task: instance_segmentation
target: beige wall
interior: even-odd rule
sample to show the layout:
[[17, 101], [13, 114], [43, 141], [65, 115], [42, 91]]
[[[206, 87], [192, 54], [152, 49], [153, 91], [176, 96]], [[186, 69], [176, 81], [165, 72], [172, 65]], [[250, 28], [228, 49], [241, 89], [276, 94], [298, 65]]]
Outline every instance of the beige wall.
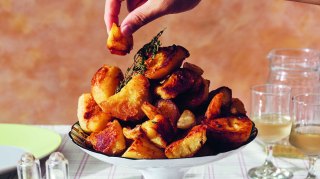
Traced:
[[[193, 10], [182, 14], [166, 16], [151, 23], [134, 35], [134, 49], [130, 55], [123, 57], [112, 56], [105, 48], [105, 42], [107, 37], [103, 20], [104, 1], [80, 0], [57, 1], [45, 0], [0, 0], [0, 122], [10, 122], [46, 124], [70, 124], [77, 120], [76, 115], [77, 101], [79, 94], [90, 91], [90, 80], [95, 71], [104, 64], [117, 65], [124, 70], [131, 64], [133, 55], [143, 44], [147, 42], [159, 31], [166, 28], [162, 38], [163, 45], [179, 44], [187, 48], [191, 55], [186, 61], [197, 64], [205, 70], [204, 76], [211, 81], [211, 90], [225, 84], [233, 89], [234, 96], [241, 98], [249, 110], [250, 87], [254, 84], [266, 82], [268, 70], [268, 62], [265, 57], [269, 50], [278, 47], [308, 47], [320, 49], [320, 6], [302, 4], [293, 2], [270, 0], [203, 0], [199, 6]], [[125, 6], [122, 11], [122, 20], [125, 13]]]

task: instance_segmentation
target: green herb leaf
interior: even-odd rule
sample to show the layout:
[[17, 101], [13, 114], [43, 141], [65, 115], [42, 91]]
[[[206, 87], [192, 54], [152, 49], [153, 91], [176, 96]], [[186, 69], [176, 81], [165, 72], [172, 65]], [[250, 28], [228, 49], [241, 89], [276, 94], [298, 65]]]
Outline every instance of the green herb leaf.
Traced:
[[160, 47], [161, 47], [161, 43], [159, 39], [160, 37], [163, 33], [165, 29], [164, 29], [158, 33], [151, 41], [143, 46], [134, 56], [134, 61], [132, 65], [128, 68], [126, 72], [123, 80], [122, 80], [117, 88], [116, 92], [118, 92], [133, 78], [131, 77], [137, 74], [144, 74], [144, 73], [146, 70], [145, 61], [151, 57], [153, 59], [157, 53]]

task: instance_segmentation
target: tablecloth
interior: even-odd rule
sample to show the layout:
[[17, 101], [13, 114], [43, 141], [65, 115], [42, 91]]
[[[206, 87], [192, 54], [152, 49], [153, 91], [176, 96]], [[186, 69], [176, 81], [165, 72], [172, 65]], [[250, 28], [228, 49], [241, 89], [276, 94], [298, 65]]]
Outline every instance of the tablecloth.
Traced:
[[[69, 161], [70, 178], [79, 179], [98, 179], [102, 178], [107, 179], [142, 179], [143, 177], [139, 171], [131, 168], [119, 167], [103, 162], [90, 156], [77, 147], [71, 140], [68, 135], [71, 126], [67, 125], [42, 125], [41, 127], [52, 130], [60, 134], [62, 138], [61, 144], [57, 151], [62, 152]], [[247, 171], [253, 167], [260, 166], [264, 161], [265, 157], [266, 157], [262, 146], [258, 142], [253, 141], [237, 153], [218, 161], [201, 166], [194, 167], [189, 170], [185, 176], [185, 179], [247, 179]], [[291, 169], [294, 173], [294, 179], [301, 179], [305, 177], [307, 173], [307, 161], [301, 159], [275, 158], [275, 164], [283, 168]], [[9, 173], [0, 175], [0, 179], [5, 178], [12, 179], [17, 178], [15, 171]], [[316, 165], [317, 175], [320, 176], [320, 164], [319, 160]], [[43, 166], [47, 158], [43, 158], [40, 162], [42, 166], [42, 173], [44, 174], [44, 168]]]

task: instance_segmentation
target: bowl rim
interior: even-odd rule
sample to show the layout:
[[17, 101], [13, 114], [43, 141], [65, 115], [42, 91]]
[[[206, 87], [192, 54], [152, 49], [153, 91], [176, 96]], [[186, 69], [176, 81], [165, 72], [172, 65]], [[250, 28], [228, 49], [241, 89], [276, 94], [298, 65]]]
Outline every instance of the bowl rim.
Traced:
[[81, 132], [85, 133], [81, 128], [79, 122], [74, 123], [71, 127], [71, 129], [68, 133], [69, 136], [73, 143], [75, 144], [83, 150], [83, 149], [97, 154], [100, 154], [107, 157], [111, 159], [120, 159], [118, 158], [134, 161], [166, 161], [170, 160], [170, 161], [186, 159], [198, 159], [212, 156], [216, 156], [220, 154], [226, 153], [238, 150], [238, 149], [242, 148], [250, 143], [256, 138], [258, 134], [258, 130], [255, 126], [254, 122], [252, 121], [253, 124], [250, 136], [248, 140], [240, 146], [231, 150], [226, 151], [218, 153], [214, 155], [200, 156], [189, 157], [183, 158], [176, 158], [168, 159], [170, 158], [160, 159], [137, 159], [129, 158], [118, 156], [110, 156], [103, 153], [95, 150], [91, 148], [86, 147], [78, 143], [76, 139], [73, 136], [72, 131], [75, 131], [77, 125], [80, 128]]

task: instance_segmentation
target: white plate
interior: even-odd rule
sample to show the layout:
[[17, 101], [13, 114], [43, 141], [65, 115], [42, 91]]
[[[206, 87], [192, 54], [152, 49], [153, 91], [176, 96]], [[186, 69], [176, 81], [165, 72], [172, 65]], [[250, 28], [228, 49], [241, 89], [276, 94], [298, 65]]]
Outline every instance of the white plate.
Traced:
[[60, 135], [52, 131], [42, 128], [27, 125], [11, 124], [0, 124], [0, 174], [16, 169], [17, 163], [23, 153], [28, 152], [32, 153], [36, 158], [41, 159], [45, 157], [57, 149], [61, 143], [61, 139]]

